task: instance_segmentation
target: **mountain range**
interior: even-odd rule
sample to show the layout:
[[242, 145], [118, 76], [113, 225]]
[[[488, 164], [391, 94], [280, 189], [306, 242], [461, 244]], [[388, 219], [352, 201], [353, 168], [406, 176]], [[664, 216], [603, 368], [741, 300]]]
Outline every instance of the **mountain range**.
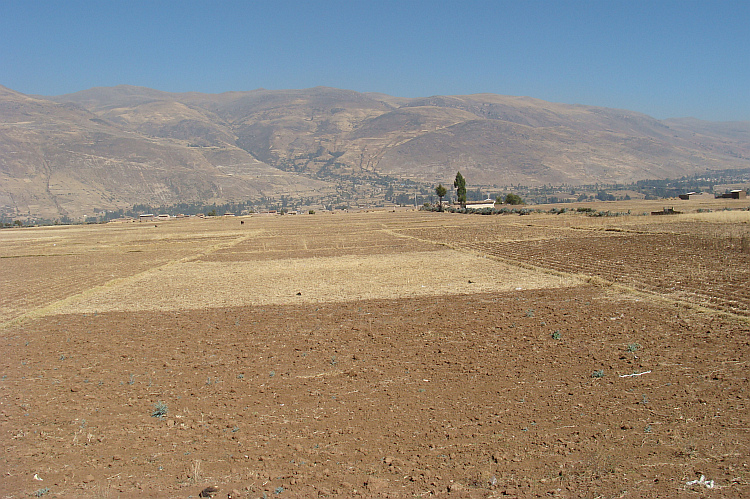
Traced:
[[26, 95], [0, 86], [0, 214], [6, 216], [73, 217], [140, 204], [165, 205], [186, 202], [213, 203], [286, 197], [314, 199], [343, 193], [363, 197], [376, 195], [392, 184], [407, 181], [422, 185], [451, 185], [457, 171], [461, 171], [469, 186], [566, 185], [627, 183], [645, 179], [675, 178], [713, 170], [750, 168], [750, 122], [708, 122], [690, 118], [659, 120], [637, 112], [582, 105], [559, 104], [532, 98], [485, 94], [408, 98], [323, 87], [300, 90], [258, 90], [217, 94], [174, 93], [123, 85], [52, 97]]

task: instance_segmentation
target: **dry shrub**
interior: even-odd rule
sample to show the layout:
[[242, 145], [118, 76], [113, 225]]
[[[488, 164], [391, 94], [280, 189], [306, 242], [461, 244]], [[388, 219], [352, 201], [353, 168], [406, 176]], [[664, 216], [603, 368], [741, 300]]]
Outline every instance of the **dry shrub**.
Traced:
[[193, 460], [191, 468], [189, 472], [189, 477], [193, 483], [199, 483], [201, 476], [201, 461], [197, 459]]

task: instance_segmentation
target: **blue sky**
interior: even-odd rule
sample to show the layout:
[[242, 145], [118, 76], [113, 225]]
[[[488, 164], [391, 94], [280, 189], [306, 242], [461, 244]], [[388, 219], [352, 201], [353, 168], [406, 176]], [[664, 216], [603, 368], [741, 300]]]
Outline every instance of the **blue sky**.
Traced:
[[390, 1], [158, 1], [0, 0], [0, 84], [26, 94], [59, 95], [98, 86], [139, 85], [172, 92], [195, 91], [213, 93], [236, 90], [305, 88], [319, 85], [407, 97], [484, 93], [529, 96], [551, 101], [631, 109], [659, 118], [690, 116], [717, 121], [750, 120], [750, 0], [723, 1], [611, 0], [583, 1]]

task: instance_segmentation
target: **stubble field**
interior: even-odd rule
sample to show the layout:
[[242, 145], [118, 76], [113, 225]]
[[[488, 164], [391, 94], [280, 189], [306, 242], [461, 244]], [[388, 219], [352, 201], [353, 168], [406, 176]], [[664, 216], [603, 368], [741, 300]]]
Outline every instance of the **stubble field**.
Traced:
[[0, 393], [0, 497], [195, 497], [208, 486], [216, 486], [218, 497], [338, 497], [738, 497], [750, 495], [748, 388], [750, 293], [750, 211], [590, 219], [584, 215], [474, 216], [413, 212], [270, 217], [233, 218], [0, 231], [0, 339], [2, 346]]

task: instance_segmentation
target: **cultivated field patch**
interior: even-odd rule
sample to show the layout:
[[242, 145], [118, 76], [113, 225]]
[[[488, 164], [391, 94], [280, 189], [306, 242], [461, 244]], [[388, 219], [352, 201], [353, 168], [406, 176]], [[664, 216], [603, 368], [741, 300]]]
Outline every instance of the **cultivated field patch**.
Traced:
[[96, 288], [110, 286], [123, 279], [184, 258], [197, 257], [240, 241], [251, 233], [238, 234], [225, 230], [202, 233], [208, 226], [199, 222], [180, 224], [141, 224], [96, 226], [48, 227], [0, 231], [0, 290], [0, 323], [45, 309], [71, 297], [86, 295]]
[[578, 279], [523, 269], [465, 253], [444, 249], [439, 251], [328, 257], [262, 260], [258, 262], [192, 261], [161, 267], [71, 301], [51, 311], [55, 313], [196, 309], [228, 306], [336, 302], [376, 299], [389, 299], [431, 295], [448, 295], [568, 286], [578, 283]]
[[3, 304], [0, 367], [0, 489], [5, 497], [195, 497], [209, 485], [242, 498], [281, 497], [750, 497], [750, 477], [745, 462], [750, 448], [747, 359], [750, 353], [744, 220], [684, 216], [593, 219], [577, 214], [484, 217], [426, 213], [369, 213], [317, 216], [237, 218], [0, 232], [2, 263], [15, 262], [17, 273], [2, 266]]

